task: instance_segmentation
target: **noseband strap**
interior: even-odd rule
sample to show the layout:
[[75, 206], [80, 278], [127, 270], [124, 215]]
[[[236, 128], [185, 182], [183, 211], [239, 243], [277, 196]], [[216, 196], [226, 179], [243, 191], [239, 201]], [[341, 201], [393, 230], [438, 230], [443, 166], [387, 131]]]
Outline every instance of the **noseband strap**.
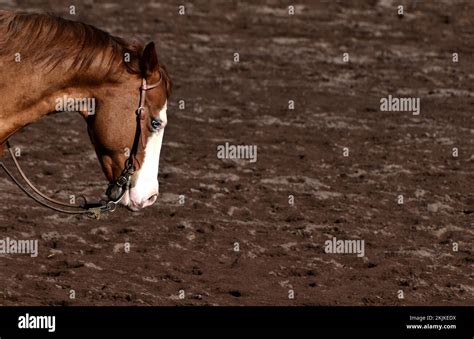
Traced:
[[80, 205], [72, 205], [55, 200], [45, 195], [32, 184], [22, 169], [7, 139], [6, 143], [8, 150], [16, 168], [29, 190], [17, 179], [13, 175], [1, 161], [0, 166], [15, 184], [29, 197], [39, 204], [54, 211], [67, 214], [79, 214], [86, 215], [92, 218], [99, 219], [102, 212], [111, 212], [115, 211], [116, 207], [130, 187], [131, 182], [131, 178], [136, 169], [136, 156], [138, 152], [138, 147], [141, 139], [143, 148], [145, 148], [145, 143], [142, 132], [144, 128], [145, 115], [143, 113], [145, 106], [146, 92], [159, 86], [162, 81], [162, 74], [160, 74], [160, 79], [156, 83], [149, 85], [146, 79], [142, 77], [142, 82], [140, 88], [140, 94], [139, 105], [136, 111], [136, 118], [137, 126], [133, 145], [129, 157], [125, 163], [125, 167], [119, 177], [107, 187], [106, 196], [116, 195], [116, 197], [107, 201], [101, 201], [97, 203], [88, 203], [87, 199], [82, 195], [78, 197], [83, 199], [84, 203]]

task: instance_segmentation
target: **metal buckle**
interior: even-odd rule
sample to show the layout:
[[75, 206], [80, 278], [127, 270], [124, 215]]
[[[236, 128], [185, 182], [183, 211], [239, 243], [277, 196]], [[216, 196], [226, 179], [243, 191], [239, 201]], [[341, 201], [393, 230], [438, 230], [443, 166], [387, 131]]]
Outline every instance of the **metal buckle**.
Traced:
[[117, 183], [117, 186], [121, 187], [125, 186], [128, 182], [129, 180], [125, 175], [121, 175], [117, 180], [116, 185]]

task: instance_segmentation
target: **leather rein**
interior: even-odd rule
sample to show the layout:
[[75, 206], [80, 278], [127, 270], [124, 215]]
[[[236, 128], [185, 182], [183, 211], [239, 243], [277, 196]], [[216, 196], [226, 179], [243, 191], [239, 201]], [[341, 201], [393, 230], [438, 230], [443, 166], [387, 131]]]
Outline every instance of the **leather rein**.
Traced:
[[136, 157], [141, 139], [142, 147], [146, 147], [142, 132], [144, 128], [145, 114], [144, 116], [146, 93], [147, 91], [157, 87], [161, 84], [162, 75], [158, 81], [152, 85], [147, 84], [147, 80], [143, 77], [140, 89], [139, 105], [135, 113], [136, 117], [137, 126], [133, 145], [128, 158], [125, 163], [125, 167], [118, 178], [108, 186], [106, 193], [108, 197], [115, 192], [116, 194], [115, 198], [108, 201], [102, 200], [95, 203], [89, 203], [84, 195], [77, 196], [83, 200], [83, 203], [79, 205], [70, 204], [58, 201], [49, 197], [36, 188], [28, 178], [22, 169], [18, 161], [8, 140], [6, 141], [6, 145], [11, 157], [18, 172], [26, 185], [23, 185], [1, 161], [0, 166], [19, 189], [23, 191], [30, 198], [42, 206], [57, 212], [75, 215], [84, 215], [96, 219], [100, 218], [101, 213], [106, 212], [114, 212], [117, 206], [131, 185], [131, 178], [136, 169], [135, 163], [137, 162]]

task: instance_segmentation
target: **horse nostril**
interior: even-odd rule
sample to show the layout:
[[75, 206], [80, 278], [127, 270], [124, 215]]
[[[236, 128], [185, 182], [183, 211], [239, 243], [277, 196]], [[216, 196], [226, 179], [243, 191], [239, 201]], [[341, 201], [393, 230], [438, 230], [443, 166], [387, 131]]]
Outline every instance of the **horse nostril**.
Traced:
[[154, 203], [156, 200], [158, 195], [156, 194], [153, 195], [148, 198], [148, 202]]

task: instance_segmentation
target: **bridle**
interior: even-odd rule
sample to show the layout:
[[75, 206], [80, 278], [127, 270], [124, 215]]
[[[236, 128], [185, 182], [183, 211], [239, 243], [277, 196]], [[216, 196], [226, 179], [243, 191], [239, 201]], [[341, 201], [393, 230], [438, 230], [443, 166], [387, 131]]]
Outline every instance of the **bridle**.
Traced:
[[136, 131], [132, 148], [128, 157], [125, 163], [125, 166], [119, 177], [107, 187], [106, 195], [110, 197], [110, 196], [118, 191], [119, 193], [118, 197], [113, 202], [115, 206], [118, 204], [123, 197], [125, 193], [130, 187], [131, 178], [136, 169], [135, 163], [137, 162], [136, 155], [141, 141], [143, 149], [145, 149], [145, 140], [142, 132], [144, 128], [145, 114], [144, 116], [146, 93], [147, 91], [157, 87], [161, 84], [162, 76], [160, 71], [160, 79], [156, 83], [149, 85], [147, 83], [146, 78], [142, 78], [142, 83], [140, 89], [140, 94], [139, 105], [136, 111]]
[[[95, 219], [99, 219], [102, 212], [114, 212], [117, 206], [124, 196], [131, 184], [131, 178], [135, 171], [137, 161], [136, 156], [141, 142], [143, 149], [145, 148], [145, 139], [143, 135], [145, 116], [143, 112], [145, 108], [146, 92], [159, 86], [163, 77], [160, 71], [160, 78], [155, 84], [148, 85], [146, 78], [142, 78], [138, 108], [135, 112], [137, 125], [133, 144], [123, 170], [117, 179], [108, 186], [106, 193], [110, 200], [101, 200], [95, 203], [89, 203], [84, 195], [77, 196], [82, 199], [83, 203], [79, 205], [69, 204], [55, 200], [45, 195], [32, 184], [22, 169], [8, 140], [6, 141], [6, 145], [15, 166], [21, 177], [32, 192], [27, 189], [10, 171], [3, 162], [0, 162], [0, 166], [15, 184], [29, 197], [39, 204], [54, 211], [67, 214], [80, 215], [85, 215]], [[115, 197], [110, 199], [113, 194]]]
[[114, 199], [107, 201], [102, 200], [96, 203], [89, 203], [84, 195], [78, 196], [84, 200], [83, 204], [77, 205], [69, 204], [55, 200], [47, 196], [35, 187], [27, 177], [21, 167], [16, 157], [8, 140], [6, 142], [7, 147], [11, 157], [20, 175], [27, 185], [36, 195], [31, 192], [17, 180], [4, 164], [0, 161], [0, 166], [15, 184], [29, 197], [39, 204], [54, 211], [67, 214], [84, 215], [97, 219], [99, 219], [102, 212], [113, 212], [127, 191], [130, 187], [131, 178], [136, 169], [135, 163], [137, 162], [136, 157], [141, 139], [142, 147], [145, 148], [145, 143], [142, 131], [145, 118], [143, 112], [145, 108], [146, 92], [159, 86], [162, 80], [162, 76], [160, 72], [160, 79], [154, 84], [148, 85], [146, 78], [142, 78], [142, 82], [140, 88], [139, 106], [135, 112], [137, 125], [133, 145], [128, 158], [125, 163], [125, 167], [118, 178], [108, 186], [106, 194], [109, 198], [115, 192], [119, 192]]

